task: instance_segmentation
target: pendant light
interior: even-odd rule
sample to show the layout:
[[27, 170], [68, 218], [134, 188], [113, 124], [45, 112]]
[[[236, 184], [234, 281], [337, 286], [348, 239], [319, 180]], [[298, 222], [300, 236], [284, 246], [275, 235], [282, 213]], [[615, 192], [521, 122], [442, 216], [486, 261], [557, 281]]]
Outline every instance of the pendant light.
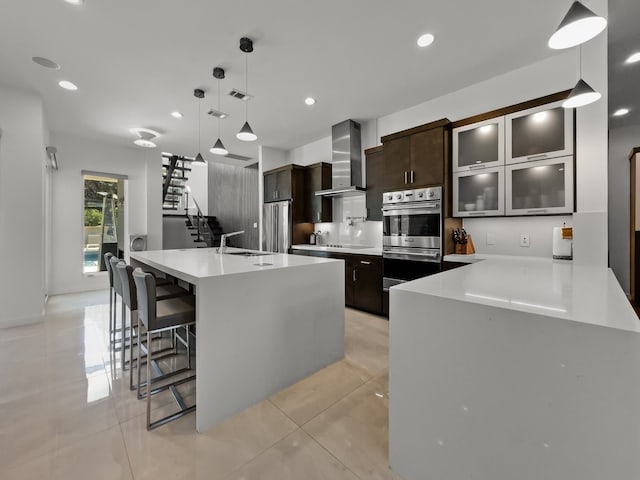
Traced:
[[578, 1], [575, 1], [572, 5], [560, 24], [548, 41], [548, 46], [553, 49], [564, 49], [579, 45], [588, 41], [596, 36], [606, 28], [608, 20], [598, 15]]
[[[218, 139], [210, 150], [210, 152], [217, 155], [226, 156], [229, 152], [225, 147], [221, 140], [220, 129], [220, 124], [222, 118], [218, 117]], [[220, 67], [215, 67], [213, 71], [213, 75], [218, 81], [218, 111], [220, 111], [220, 80], [225, 78], [225, 71]]]
[[[246, 120], [240, 131], [235, 135], [239, 140], [246, 141], [255, 141], [257, 137], [248, 122], [248, 113], [249, 97], [246, 100]], [[240, 38], [240, 50], [245, 53], [245, 93], [248, 93], [248, 54], [253, 51], [253, 44], [252, 40], [246, 37]]]
[[584, 106], [593, 103], [601, 98], [601, 94], [593, 89], [591, 86], [582, 79], [582, 48], [580, 45], [580, 77], [577, 83], [570, 93], [566, 100], [561, 104], [565, 108], [575, 108]]
[[201, 142], [201, 114], [200, 107], [201, 101], [205, 96], [205, 92], [201, 89], [194, 89], [194, 95], [198, 100], [198, 152], [195, 157], [194, 162], [199, 163], [207, 163], [203, 157], [200, 152]]

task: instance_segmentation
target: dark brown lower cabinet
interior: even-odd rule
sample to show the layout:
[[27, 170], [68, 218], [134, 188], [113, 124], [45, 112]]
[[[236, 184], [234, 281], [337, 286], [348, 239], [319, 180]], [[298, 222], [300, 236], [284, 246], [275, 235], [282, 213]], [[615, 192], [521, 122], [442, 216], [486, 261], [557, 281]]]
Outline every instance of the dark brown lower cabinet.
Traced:
[[291, 254], [341, 259], [345, 261], [345, 305], [351, 307], [377, 314], [383, 314], [382, 287], [382, 258], [375, 256], [348, 254], [311, 250], [291, 249]]

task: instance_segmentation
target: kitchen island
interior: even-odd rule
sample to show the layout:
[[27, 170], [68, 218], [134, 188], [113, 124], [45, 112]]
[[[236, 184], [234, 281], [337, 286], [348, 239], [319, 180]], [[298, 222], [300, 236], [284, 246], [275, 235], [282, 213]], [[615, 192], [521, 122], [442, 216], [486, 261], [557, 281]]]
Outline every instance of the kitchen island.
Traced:
[[488, 257], [475, 263], [391, 288], [390, 299], [390, 402], [389, 419], [391, 468], [407, 480], [439, 478], [470, 478], [499, 480], [640, 478], [640, 323], [610, 269], [576, 265], [571, 262], [517, 257]]
[[238, 255], [239, 249], [229, 248], [222, 255], [212, 248], [136, 252], [131, 254], [131, 263], [146, 270], [162, 272], [194, 286], [196, 298], [196, 427], [199, 432], [203, 432], [235, 414], [343, 357], [344, 353], [344, 262], [339, 260], [280, 254]]

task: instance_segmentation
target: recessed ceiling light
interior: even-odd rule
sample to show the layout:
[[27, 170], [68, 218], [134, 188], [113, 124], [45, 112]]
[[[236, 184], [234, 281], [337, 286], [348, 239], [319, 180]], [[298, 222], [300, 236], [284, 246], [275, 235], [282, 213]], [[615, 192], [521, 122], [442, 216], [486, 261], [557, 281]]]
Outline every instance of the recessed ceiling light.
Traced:
[[417, 40], [417, 44], [421, 47], [425, 47], [431, 45], [434, 41], [435, 38], [433, 34], [428, 33], [420, 36]]
[[311, 97], [307, 97], [305, 100], [305, 104], [309, 106], [313, 105], [317, 102], [316, 101], [315, 99]]
[[173, 111], [171, 114], [171, 116], [178, 119], [183, 118], [184, 115], [181, 113], [177, 111]]
[[78, 90], [78, 87], [70, 81], [63, 80], [58, 83], [58, 84], [60, 87], [67, 90], [74, 91]]
[[629, 109], [627, 108], [620, 108], [613, 113], [614, 116], [623, 116], [629, 113]]
[[147, 148], [156, 148], [157, 146], [155, 143], [149, 140], [145, 139], [138, 139], [134, 141], [136, 145]]
[[83, 4], [84, 2], [84, 0], [63, 0], [67, 3], [78, 6]]
[[629, 64], [639, 62], [640, 60], [640, 52], [636, 52], [631, 55], [626, 59], [625, 63]]
[[39, 65], [44, 67], [46, 68], [58, 70], [60, 69], [60, 65], [53, 61], [49, 59], [43, 57], [39, 57], [35, 56], [37, 57], [32, 57], [32, 61]]
[[154, 148], [157, 146], [152, 140], [160, 136], [160, 133], [150, 129], [137, 127], [136, 128], [132, 128], [128, 131], [140, 137], [132, 142], [139, 146], [147, 148]]

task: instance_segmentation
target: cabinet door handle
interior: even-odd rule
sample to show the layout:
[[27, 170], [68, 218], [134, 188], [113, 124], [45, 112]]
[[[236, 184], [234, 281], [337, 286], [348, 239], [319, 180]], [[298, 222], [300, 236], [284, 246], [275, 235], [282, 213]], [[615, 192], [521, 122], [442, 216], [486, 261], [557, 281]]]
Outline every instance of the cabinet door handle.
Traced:
[[528, 160], [543, 159], [548, 157], [548, 155], [546, 154], [537, 154], [539, 155], [528, 156], [527, 158]]
[[320, 222], [321, 220], [321, 212], [318, 211], [317, 214], [317, 221]]
[[404, 173], [404, 184], [406, 185], [408, 182], [408, 173], [406, 170]]
[[414, 184], [414, 172], [415, 171], [411, 170], [410, 177], [410, 183]]
[[371, 265], [371, 262], [369, 261], [360, 261], [361, 264], [367, 265]]
[[353, 281], [355, 282], [356, 280], [356, 271], [354, 268], [352, 272]]
[[535, 209], [531, 210], [527, 210], [527, 213], [547, 213], [548, 210], [546, 209]]
[[477, 165], [473, 165], [469, 166], [470, 171], [471, 170], [478, 169], [482, 169], [486, 168], [486, 165], [480, 164], [475, 164]]

